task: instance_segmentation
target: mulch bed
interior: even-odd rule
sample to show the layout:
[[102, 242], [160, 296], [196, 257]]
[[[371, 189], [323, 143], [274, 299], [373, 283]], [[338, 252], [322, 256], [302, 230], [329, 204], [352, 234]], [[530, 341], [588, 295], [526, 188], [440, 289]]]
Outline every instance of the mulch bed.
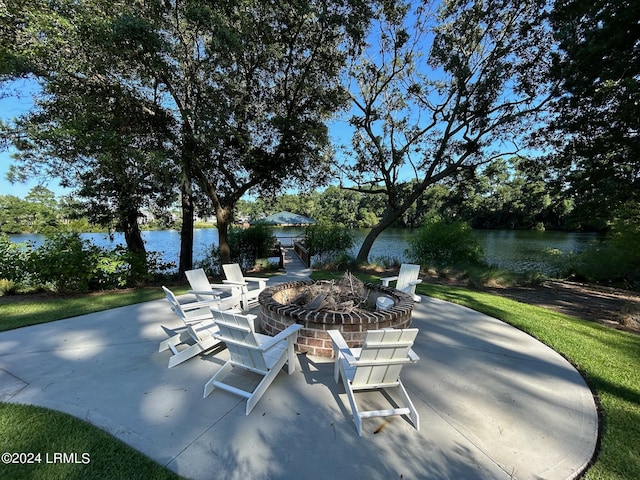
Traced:
[[[604, 325], [640, 335], [640, 293], [621, 289], [560, 280], [549, 280], [538, 286], [492, 287], [482, 287], [481, 290], [490, 293], [577, 317], [586, 320], [597, 322]], [[449, 282], [430, 278], [427, 282], [453, 284]], [[459, 286], [467, 286], [459, 282], [453, 282]]]

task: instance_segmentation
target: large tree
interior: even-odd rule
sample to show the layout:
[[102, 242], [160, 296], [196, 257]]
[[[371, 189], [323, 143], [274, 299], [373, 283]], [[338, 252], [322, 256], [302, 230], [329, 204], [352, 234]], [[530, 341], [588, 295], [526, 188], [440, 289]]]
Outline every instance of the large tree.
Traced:
[[[103, 81], [96, 85], [77, 85], [66, 78], [63, 84], [51, 81], [44, 85], [45, 95], [57, 88], [55, 93], [39, 99], [34, 110], [17, 120], [14, 129], [18, 151], [15, 156], [18, 164], [11, 167], [9, 177], [19, 182], [24, 176], [45, 175], [56, 176], [65, 185], [74, 186], [75, 195], [83, 199], [87, 215], [92, 222], [123, 232], [127, 248], [144, 260], [146, 251], [139, 224], [142, 209], [158, 205], [166, 207], [175, 197], [171, 192], [171, 183], [165, 174], [171, 172], [158, 130], [154, 130], [154, 115], [114, 85], [106, 86]], [[145, 264], [143, 260], [140, 264], [143, 271]]]
[[387, 206], [381, 220], [366, 237], [357, 256], [359, 261], [366, 262], [371, 248], [378, 235], [400, 218], [429, 187], [505, 155], [512, 155], [526, 146], [525, 135], [530, 132], [549, 96], [546, 76], [550, 63], [551, 35], [545, 20], [546, 0], [503, 1], [499, 2], [445, 0], [440, 2], [383, 2], [370, 44], [353, 63], [350, 73], [353, 108], [350, 123], [354, 130], [351, 152], [341, 169], [345, 186], [368, 194], [384, 196]]
[[554, 165], [567, 174], [559, 178], [570, 185], [577, 204], [577, 210], [583, 212], [583, 225], [602, 225], [611, 219], [613, 212], [625, 202], [640, 202], [640, 3], [626, 0], [556, 0], [551, 16], [553, 29], [559, 47], [552, 72], [561, 83], [556, 93], [555, 103], [557, 116], [553, 124], [554, 139], [559, 151]]
[[41, 85], [32, 109], [3, 128], [17, 149], [16, 160], [8, 175], [16, 182], [35, 176], [57, 177], [64, 186], [73, 187], [75, 195], [85, 199], [88, 215], [92, 221], [123, 232], [128, 249], [143, 260], [135, 263], [141, 268], [136, 274], [145, 275], [146, 250], [138, 222], [142, 209], [158, 204], [167, 205], [173, 198], [167, 172], [170, 168], [164, 143], [170, 134], [167, 120], [155, 102], [136, 96], [135, 86], [124, 82], [112, 71], [123, 70], [128, 66], [104, 48], [105, 39], [111, 35], [109, 21], [122, 10], [124, 4], [97, 2], [74, 3], [60, 2], [54, 5], [41, 5], [37, 2], [8, 2], [2, 19], [3, 31], [9, 33], [2, 45], [2, 80], [24, 76]]
[[[338, 79], [347, 55], [363, 36], [369, 10], [368, 2], [360, 0], [325, 0], [274, 2], [243, 0], [209, 2], [198, 0], [111, 2], [92, 0], [69, 2], [59, 0], [51, 3], [58, 14], [53, 28], [55, 35], [35, 31], [51, 45], [58, 41], [59, 51], [50, 51], [52, 59], [39, 73], [49, 83], [60, 71], [55, 64], [58, 57], [98, 58], [106, 68], [95, 70], [89, 62], [79, 71], [80, 77], [99, 81], [105, 78], [126, 90], [135, 105], [144, 106], [165, 123], [157, 127], [172, 134], [163, 137], [163, 147], [178, 169], [176, 177], [180, 185], [183, 210], [181, 270], [191, 268], [191, 251], [186, 248], [192, 241], [193, 199], [199, 190], [211, 201], [217, 217], [222, 261], [230, 261], [227, 233], [234, 206], [245, 193], [271, 194], [290, 182], [309, 183], [322, 181], [326, 175], [328, 137], [325, 122], [347, 99]], [[9, 58], [19, 72], [24, 56], [19, 52], [2, 57]], [[69, 30], [71, 42], [57, 33]], [[11, 32], [23, 27], [18, 23]], [[77, 15], [90, 19], [83, 22]]]
[[222, 262], [231, 261], [227, 233], [236, 203], [248, 192], [269, 195], [292, 183], [303, 186], [322, 182], [327, 176], [327, 129], [325, 122], [347, 99], [338, 79], [349, 51], [362, 37], [368, 14], [367, 4], [358, 0], [267, 2], [256, 0], [219, 2], [215, 8], [203, 4], [195, 11], [184, 9], [166, 16], [164, 24], [154, 27], [156, 32], [172, 31], [175, 42], [164, 42], [161, 50], [148, 49], [164, 74], [156, 75], [176, 106], [174, 110], [179, 116], [183, 166], [210, 199], [215, 209], [219, 234]]

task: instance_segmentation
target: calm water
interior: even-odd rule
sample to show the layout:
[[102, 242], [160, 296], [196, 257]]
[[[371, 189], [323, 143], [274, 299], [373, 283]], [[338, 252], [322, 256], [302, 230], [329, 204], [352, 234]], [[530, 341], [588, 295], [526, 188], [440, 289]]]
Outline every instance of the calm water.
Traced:
[[[474, 235], [482, 247], [484, 254], [484, 260], [491, 265], [517, 272], [523, 272], [532, 270], [551, 275], [557, 274], [557, 258], [563, 255], [580, 252], [586, 249], [590, 244], [598, 239], [598, 234], [578, 232], [494, 230], [473, 230]], [[407, 260], [405, 251], [408, 247], [408, 241], [415, 232], [407, 229], [390, 229], [382, 234], [375, 242], [369, 257], [370, 262], [378, 258]], [[357, 246], [359, 247], [368, 230], [358, 231], [359, 240]], [[356, 247], [353, 254], [357, 253]]]
[[[549, 274], [555, 273], [554, 259], [559, 255], [580, 252], [599, 237], [595, 234], [574, 232], [490, 230], [476, 230], [474, 232], [484, 251], [487, 263], [514, 271], [536, 270]], [[370, 254], [370, 259], [407, 260], [405, 253], [413, 231], [406, 229], [388, 229], [376, 240]], [[165, 261], [178, 262], [180, 239], [179, 232], [171, 230], [144, 231], [143, 235], [148, 251], [162, 252]], [[194, 234], [194, 257], [196, 261], [203, 258], [210, 247], [218, 244], [218, 229], [195, 229]], [[97, 233], [85, 233], [80, 236], [99, 246], [110, 249], [117, 244], [125, 245], [123, 234], [115, 234], [111, 239], [107, 234]], [[289, 244], [291, 238], [302, 235], [304, 230], [300, 228], [274, 228], [276, 237], [285, 245]], [[45, 240], [42, 235], [11, 235], [11, 240], [16, 242], [33, 241], [37, 246]], [[356, 244], [352, 252], [354, 256], [369, 230], [355, 230]]]

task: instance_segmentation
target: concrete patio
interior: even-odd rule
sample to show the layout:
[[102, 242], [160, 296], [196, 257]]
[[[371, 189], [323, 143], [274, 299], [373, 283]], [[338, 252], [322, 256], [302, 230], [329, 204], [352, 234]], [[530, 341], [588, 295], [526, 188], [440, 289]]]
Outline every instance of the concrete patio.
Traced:
[[[158, 343], [180, 324], [165, 299], [0, 333], [0, 397], [1, 401], [40, 405], [66, 412], [91, 422], [184, 477], [195, 479], [340, 479], [345, 478], [482, 479], [564, 479], [576, 477], [591, 460], [597, 441], [598, 418], [594, 398], [581, 376], [564, 358], [529, 336], [493, 318], [453, 304], [424, 297], [414, 308], [413, 325], [421, 330], [414, 347], [421, 361], [403, 369], [403, 380], [420, 414], [421, 429], [417, 432], [405, 418], [366, 419], [362, 438], [357, 435], [342, 384], [334, 383], [331, 359], [298, 355], [299, 367], [291, 377], [282, 371], [251, 414], [244, 416], [244, 400], [219, 389], [203, 400], [203, 385], [228, 357], [226, 350], [197, 357], [168, 370], [168, 352], [157, 353]], [[286, 275], [269, 281], [289, 280]]]

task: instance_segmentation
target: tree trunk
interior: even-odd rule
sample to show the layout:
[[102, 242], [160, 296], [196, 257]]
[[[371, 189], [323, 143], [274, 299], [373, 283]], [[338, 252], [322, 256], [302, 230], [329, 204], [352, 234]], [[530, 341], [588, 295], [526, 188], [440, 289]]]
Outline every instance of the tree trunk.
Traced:
[[[388, 203], [382, 218], [378, 224], [374, 226], [365, 239], [357, 255], [357, 259], [358, 263], [368, 263], [368, 258], [373, 244], [382, 231], [388, 228], [402, 216], [417, 200], [428, 188], [442, 178], [452, 173], [446, 168], [444, 171], [435, 176], [431, 175], [415, 187], [411, 193], [399, 204], [393, 207]], [[395, 193], [393, 197], [397, 198]], [[457, 169], [453, 166], [453, 170]]]
[[383, 231], [388, 228], [406, 211], [408, 207], [394, 210], [393, 211], [388, 207], [379, 223], [374, 226], [365, 238], [359, 250], [356, 258], [358, 263], [368, 263], [369, 254], [374, 242]]
[[146, 249], [137, 220], [138, 218], [137, 212], [130, 212], [127, 216], [125, 223], [123, 226], [125, 241], [129, 251], [137, 255], [146, 256]]
[[131, 268], [131, 281], [135, 284], [144, 284], [148, 273], [148, 269], [145, 244], [141, 234], [138, 222], [138, 213], [137, 208], [126, 212], [122, 221], [123, 232], [127, 248], [133, 255], [130, 266]]
[[181, 197], [182, 225], [180, 235], [179, 273], [193, 269], [193, 240], [194, 236], [193, 232], [194, 224], [194, 210], [192, 188], [191, 180], [185, 175], [181, 187]]
[[217, 226], [219, 237], [219, 245], [220, 257], [222, 264], [231, 263], [231, 253], [228, 241], [228, 228], [232, 220], [231, 216], [232, 208], [227, 206], [223, 207], [221, 206], [216, 209]]

